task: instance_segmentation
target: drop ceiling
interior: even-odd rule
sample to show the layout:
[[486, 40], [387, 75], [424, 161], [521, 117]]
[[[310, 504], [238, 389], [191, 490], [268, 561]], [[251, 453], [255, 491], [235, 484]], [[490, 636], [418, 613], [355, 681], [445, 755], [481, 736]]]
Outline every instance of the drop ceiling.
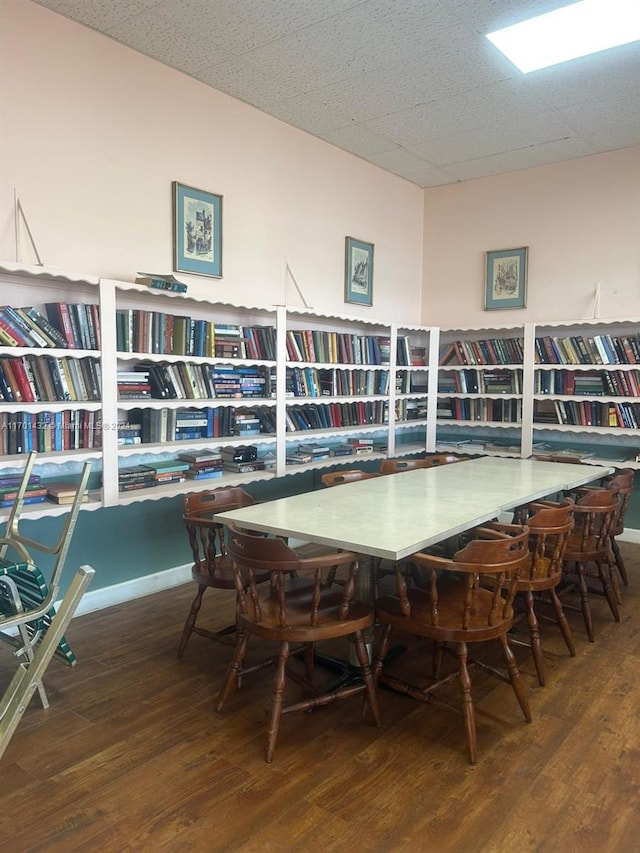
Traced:
[[637, 42], [523, 76], [483, 35], [566, 4], [574, 0], [111, 0], [38, 0], [40, 4], [378, 166], [425, 188], [547, 164], [640, 144], [640, 46]]

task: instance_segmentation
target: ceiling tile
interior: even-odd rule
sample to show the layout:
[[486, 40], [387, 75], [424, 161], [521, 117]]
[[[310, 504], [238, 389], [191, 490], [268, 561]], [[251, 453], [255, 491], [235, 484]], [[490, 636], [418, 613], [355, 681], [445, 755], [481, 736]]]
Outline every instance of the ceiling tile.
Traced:
[[296, 0], [292, 2], [275, 2], [264, 0], [214, 0], [161, 0], [154, 6], [154, 11], [177, 24], [186, 32], [195, 36], [208, 38], [215, 45], [237, 55], [243, 54], [260, 46], [341, 13], [356, 5], [360, 5], [361, 0]]
[[390, 3], [385, 0], [369, 0], [339, 15], [280, 39], [247, 54], [247, 59], [273, 77], [288, 85], [294, 85], [303, 91], [314, 90], [346, 78], [360, 75], [369, 70], [398, 61], [407, 54], [414, 54], [424, 49], [425, 26], [430, 34], [449, 28], [449, 18], [443, 14], [438, 0], [426, 4], [421, 0], [407, 0], [402, 3]]
[[315, 135], [327, 131], [344, 126], [350, 121], [348, 117], [318, 101], [303, 95], [298, 95], [290, 100], [280, 102], [272, 107], [268, 112], [273, 116]]
[[410, 147], [413, 152], [435, 164], [442, 165], [467, 160], [472, 160], [491, 155], [575, 136], [575, 131], [555, 112], [550, 111], [529, 116], [519, 117], [516, 122], [511, 117], [477, 129], [471, 134], [462, 135], [458, 134], [434, 140]]
[[593, 149], [583, 141], [574, 138], [565, 140], [560, 140], [504, 153], [463, 162], [446, 165], [446, 171], [459, 180], [466, 180], [530, 168], [541, 165], [590, 155], [594, 153]]
[[391, 138], [400, 145], [411, 146], [430, 140], [451, 135], [473, 133], [479, 128], [510, 118], [514, 122], [520, 121], [520, 117], [536, 116], [545, 110], [546, 104], [527, 90], [521, 81], [513, 79], [469, 91], [457, 96], [419, 105], [412, 109], [393, 113], [366, 123], [374, 131]]
[[404, 149], [397, 149], [392, 151], [372, 155], [368, 159], [373, 163], [387, 170], [400, 175], [422, 186], [426, 185], [440, 185], [454, 182], [455, 178], [432, 164]]
[[225, 59], [213, 67], [199, 70], [194, 76], [203, 82], [219, 90], [269, 113], [284, 101], [292, 100], [300, 96], [300, 93], [293, 89], [282, 85], [272, 80], [259, 70], [235, 56]]
[[406, 58], [399, 71], [383, 66], [311, 91], [314, 96], [350, 114], [354, 120], [361, 122], [380, 117], [432, 101], [454, 96], [463, 92], [515, 76], [513, 67], [506, 62], [498, 61], [480, 39], [454, 35], [448, 32], [435, 39], [430, 50]]
[[113, 0], [107, 4], [101, 0], [36, 0], [39, 4], [53, 11], [100, 31], [104, 30], [124, 20], [140, 14], [146, 11], [145, 3], [134, 0]]
[[590, 143], [595, 150], [608, 150], [640, 144], [640, 91], [637, 87], [622, 99], [601, 99], [587, 102], [560, 110], [559, 113], [567, 123], [575, 128], [577, 133]]
[[621, 92], [628, 92], [631, 98], [640, 90], [640, 41], [616, 49], [602, 52], [531, 73], [526, 76], [527, 88], [541, 97], [552, 106], [560, 108], [585, 101], [610, 98]]
[[375, 134], [367, 128], [353, 123], [334, 129], [318, 134], [322, 139], [338, 147], [362, 157], [392, 150], [397, 147], [391, 141]]
[[225, 51], [211, 48], [205, 40], [188, 36], [172, 23], [161, 18], [152, 11], [147, 11], [142, 14], [108, 28], [105, 32], [118, 41], [148, 55], [160, 58], [162, 62], [187, 73], [193, 73], [217, 61], [221, 62], [231, 56]]

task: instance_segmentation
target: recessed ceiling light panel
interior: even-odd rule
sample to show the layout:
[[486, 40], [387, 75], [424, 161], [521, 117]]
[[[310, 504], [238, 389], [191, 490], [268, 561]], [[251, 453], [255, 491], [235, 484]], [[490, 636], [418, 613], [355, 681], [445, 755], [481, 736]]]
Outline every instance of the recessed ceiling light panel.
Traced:
[[576, 3], [497, 31], [486, 36], [514, 64], [524, 73], [547, 67], [614, 47], [640, 40], [640, 0], [582, 0]]

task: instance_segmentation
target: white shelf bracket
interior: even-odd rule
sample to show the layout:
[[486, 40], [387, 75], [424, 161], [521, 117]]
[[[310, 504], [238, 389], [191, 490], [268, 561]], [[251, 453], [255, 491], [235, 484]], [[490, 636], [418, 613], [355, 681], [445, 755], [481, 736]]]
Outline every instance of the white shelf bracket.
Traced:
[[314, 309], [308, 304], [300, 287], [288, 263], [289, 262], [285, 262], [285, 305], [287, 302], [286, 294], [287, 286], [287, 282], [289, 278], [291, 280], [305, 308], [312, 310]]
[[37, 265], [43, 266], [34, 238], [27, 220], [25, 212], [19, 197], [17, 189], [14, 189], [14, 207], [16, 254], [16, 260], [18, 263], [22, 262], [20, 243], [20, 223], [22, 222], [29, 238], [30, 243], [37, 260]]

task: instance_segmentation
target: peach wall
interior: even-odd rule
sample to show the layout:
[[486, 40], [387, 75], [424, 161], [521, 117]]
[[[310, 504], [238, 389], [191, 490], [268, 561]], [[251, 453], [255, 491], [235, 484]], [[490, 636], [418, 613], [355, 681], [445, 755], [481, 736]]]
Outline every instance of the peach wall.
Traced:
[[[193, 291], [221, 300], [300, 303], [294, 289], [285, 289], [285, 266], [288, 262], [309, 304], [319, 309], [405, 322], [419, 322], [422, 284], [422, 238], [423, 194], [419, 188], [89, 30], [25, 0], [0, 0], [0, 91], [2, 107], [0, 138], [0, 259], [16, 260], [13, 195], [17, 188], [44, 263], [71, 270], [131, 280], [139, 270], [164, 272], [172, 270], [171, 184], [174, 180], [224, 195], [223, 280], [184, 276]], [[344, 239], [347, 234], [375, 243], [374, 308], [368, 309], [344, 304]], [[23, 262], [36, 262], [23, 234]]]
[[[592, 316], [595, 283], [600, 283], [600, 317], [640, 317], [640, 146], [594, 156], [425, 191], [423, 322], [444, 325], [484, 325], [537, 320], [574, 319]], [[529, 246], [528, 296], [526, 309], [484, 312], [484, 263], [486, 250]]]

